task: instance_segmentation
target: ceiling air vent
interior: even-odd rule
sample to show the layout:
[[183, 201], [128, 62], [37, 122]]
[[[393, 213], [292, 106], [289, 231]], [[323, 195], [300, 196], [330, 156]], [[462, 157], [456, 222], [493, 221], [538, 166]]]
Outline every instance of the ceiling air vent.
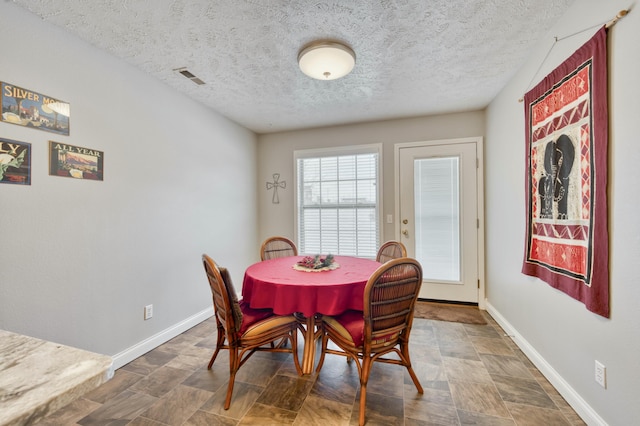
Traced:
[[185, 67], [181, 68], [180, 68], [173, 70], [179, 73], [193, 82], [198, 85], [203, 85], [206, 83], [192, 73]]

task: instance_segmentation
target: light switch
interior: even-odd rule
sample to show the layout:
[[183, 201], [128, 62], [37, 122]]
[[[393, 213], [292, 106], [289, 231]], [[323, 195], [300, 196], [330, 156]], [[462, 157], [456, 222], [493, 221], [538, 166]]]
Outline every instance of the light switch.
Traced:
[[388, 224], [392, 224], [393, 222], [393, 218], [392, 214], [388, 214], [387, 217], [386, 221]]

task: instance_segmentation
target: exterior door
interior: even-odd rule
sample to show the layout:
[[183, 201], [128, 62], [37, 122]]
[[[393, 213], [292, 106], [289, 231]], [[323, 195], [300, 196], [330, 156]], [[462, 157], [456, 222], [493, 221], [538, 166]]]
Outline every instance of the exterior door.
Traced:
[[396, 154], [398, 181], [398, 237], [407, 247], [408, 255], [417, 259], [423, 267], [423, 283], [419, 297], [425, 299], [478, 303], [480, 287], [479, 258], [480, 226], [478, 180], [481, 151], [481, 138], [443, 141], [396, 145]]

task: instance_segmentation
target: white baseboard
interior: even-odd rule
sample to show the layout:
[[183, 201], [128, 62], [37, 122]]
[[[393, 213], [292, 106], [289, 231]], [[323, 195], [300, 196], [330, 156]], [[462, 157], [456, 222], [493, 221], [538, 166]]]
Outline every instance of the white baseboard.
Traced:
[[524, 338], [487, 300], [485, 305], [487, 311], [538, 369], [549, 381], [581, 418], [586, 423], [591, 426], [609, 426], [597, 413], [558, 373]]
[[180, 334], [212, 316], [213, 314], [213, 307], [210, 307], [142, 341], [113, 356], [113, 368], [117, 369], [139, 357]]

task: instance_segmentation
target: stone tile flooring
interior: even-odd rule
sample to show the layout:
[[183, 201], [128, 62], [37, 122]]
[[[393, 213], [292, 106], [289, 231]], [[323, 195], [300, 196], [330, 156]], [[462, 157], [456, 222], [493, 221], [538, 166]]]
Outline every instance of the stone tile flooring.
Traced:
[[[132, 425], [137, 426], [196, 425], [357, 425], [359, 388], [357, 368], [343, 357], [328, 355], [320, 374], [298, 377], [290, 354], [256, 353], [238, 372], [230, 409], [222, 409], [229, 375], [227, 351], [222, 351], [210, 372], [206, 368], [215, 344], [215, 322], [211, 318], [117, 370], [112, 380], [46, 418], [40, 425]], [[419, 395], [404, 367], [374, 362], [368, 387], [366, 425], [420, 425], [585, 425], [580, 418], [486, 312], [487, 325], [473, 325], [415, 318], [410, 351], [414, 368], [424, 388], [424, 395]]]

